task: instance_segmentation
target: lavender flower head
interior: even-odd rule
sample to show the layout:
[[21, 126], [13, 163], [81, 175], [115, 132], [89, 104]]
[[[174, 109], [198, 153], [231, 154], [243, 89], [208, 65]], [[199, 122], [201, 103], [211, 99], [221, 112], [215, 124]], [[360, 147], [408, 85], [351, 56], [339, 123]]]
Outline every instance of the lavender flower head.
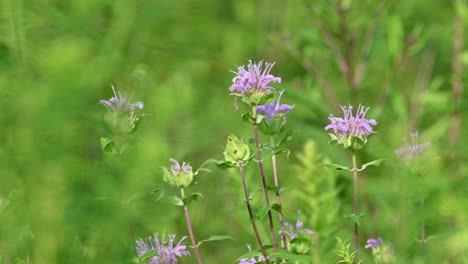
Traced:
[[418, 131], [414, 132], [416, 133], [411, 133], [411, 143], [408, 143], [407, 139], [405, 139], [406, 143], [407, 144], [403, 147], [396, 150], [395, 153], [401, 159], [405, 161], [410, 161], [416, 158], [422, 154], [423, 150], [430, 146], [430, 142], [426, 142], [422, 144], [418, 144]]
[[163, 168], [164, 175], [163, 178], [164, 181], [173, 186], [180, 188], [189, 186], [193, 183], [195, 174], [192, 170], [191, 166], [185, 162], [182, 162], [182, 166], [176, 159], [171, 158], [170, 161], [173, 165], [169, 168]]
[[278, 99], [271, 102], [269, 104], [257, 106], [257, 109], [256, 107], [257, 112], [265, 116], [266, 120], [270, 121], [276, 117], [281, 117], [285, 119], [288, 112], [292, 110], [294, 107], [294, 105], [280, 104], [280, 99], [284, 92], [284, 90], [282, 90], [279, 95]]
[[[329, 118], [331, 123], [325, 127], [325, 130], [333, 129], [333, 134], [331, 133], [332, 142], [342, 146], [346, 149], [356, 150], [362, 148], [367, 141], [367, 137], [372, 134], [375, 133], [372, 126], [376, 126], [377, 124], [376, 120], [372, 119], [366, 119], [365, 116], [370, 108], [359, 105], [355, 115], [353, 115], [352, 106], [348, 104], [348, 107], [344, 106], [340, 106], [344, 113], [344, 118], [333, 117], [331, 114]], [[358, 138], [360, 142], [357, 141]]]
[[155, 256], [150, 257], [146, 263], [149, 264], [177, 264], [177, 257], [185, 256], [189, 255], [185, 245], [181, 245], [182, 241], [187, 237], [183, 237], [176, 245], [174, 245], [175, 235], [168, 235], [169, 241], [165, 242], [165, 233], [161, 237], [161, 241], [159, 240], [158, 233], [156, 233], [151, 238], [151, 236], [144, 240], [141, 239], [136, 241], [137, 245], [137, 253], [139, 258], [150, 252], [155, 253]]
[[133, 110], [137, 108], [139, 109], [143, 109], [144, 105], [144, 103], [140, 101], [134, 102], [135, 103], [130, 103], [132, 97], [127, 95], [128, 94], [123, 94], [119, 91], [116, 91], [115, 87], [112, 84], [112, 89], [115, 95], [108, 100], [100, 100], [100, 103], [106, 106], [111, 112], [128, 113], [132, 112]]
[[281, 78], [271, 75], [270, 72], [275, 63], [265, 63], [261, 61], [257, 63], [250, 60], [246, 71], [245, 66], [239, 66], [237, 72], [233, 72], [238, 75], [232, 79], [233, 84], [229, 88], [231, 95], [236, 96], [236, 109], [237, 107], [237, 99], [240, 98], [244, 102], [250, 105], [258, 105], [266, 102], [271, 94], [274, 90], [274, 88], [270, 86], [270, 83], [281, 83]]
[[383, 244], [383, 239], [379, 237], [377, 238], [372, 238], [367, 240], [367, 244], [365, 246], [366, 249], [371, 248], [376, 248], [380, 245]]
[[291, 240], [299, 237], [302, 233], [307, 233], [305, 234], [311, 235], [315, 234], [315, 231], [312, 230], [307, 228], [304, 228], [303, 223], [299, 218], [300, 214], [300, 211], [298, 211], [298, 218], [294, 227], [289, 223], [285, 221], [283, 225], [289, 229], [289, 231], [279, 231], [280, 236], [281, 235], [285, 235]]
[[[258, 258], [253, 257], [249, 259], [245, 258], [244, 259], [240, 259], [239, 264], [256, 264], [256, 263], [265, 261], [265, 258], [262, 256], [256, 257]], [[247, 246], [250, 252], [253, 250], [251, 250], [251, 246], [249, 243]]]

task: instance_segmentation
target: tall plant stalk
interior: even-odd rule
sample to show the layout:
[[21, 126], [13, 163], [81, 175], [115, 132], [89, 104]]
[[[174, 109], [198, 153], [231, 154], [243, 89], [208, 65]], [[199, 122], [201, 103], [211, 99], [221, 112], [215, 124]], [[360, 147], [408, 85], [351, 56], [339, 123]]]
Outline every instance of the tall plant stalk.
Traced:
[[263, 256], [265, 259], [265, 263], [269, 263], [266, 252], [260, 237], [258, 231], [252, 211], [249, 199], [249, 195], [247, 189], [245, 178], [245, 174], [243, 169], [243, 165], [241, 162], [239, 165], [239, 171], [242, 179], [242, 183], [245, 197], [245, 199], [250, 219], [255, 236], [261, 252]]
[[[255, 143], [256, 147], [258, 163], [258, 165], [260, 172], [262, 180], [263, 189], [265, 197], [266, 206], [270, 207], [269, 195], [268, 192], [266, 181], [265, 173], [264, 172], [262, 156], [260, 146], [258, 132], [258, 128], [256, 124], [253, 125]], [[272, 214], [271, 210], [268, 211], [269, 224], [272, 241], [273, 248], [276, 252], [277, 248], [277, 245], [275, 237], [275, 233], [273, 221]], [[257, 115], [256, 109], [254, 106], [253, 109], [253, 117], [255, 121], [257, 117]]]
[[[275, 188], [276, 201], [280, 207], [281, 208], [281, 200], [279, 188], [279, 182], [277, 170], [276, 159], [276, 155], [272, 155], [272, 163], [274, 180]], [[285, 249], [287, 249], [286, 235], [284, 231], [284, 219], [283, 214], [281, 209], [279, 213], [279, 218], [281, 226], [281, 236], [284, 250]], [[274, 138], [275, 137], [271, 136], [271, 145], [273, 149], [275, 147], [275, 143]]]
[[[190, 217], [189, 213], [188, 208], [185, 204], [184, 206], [184, 210], [186, 221], [187, 226], [193, 249], [196, 257], [197, 261], [198, 264], [202, 264], [201, 256], [200, 256], [195, 238], [193, 232]], [[181, 188], [181, 195], [182, 199], [185, 198], [184, 188]]]
[[[358, 178], [357, 169], [356, 154], [354, 151], [352, 155], [353, 171], [353, 175], [354, 195], [354, 215], [357, 219], [358, 215]], [[354, 232], [355, 252], [355, 264], [359, 263], [358, 251], [359, 247], [358, 230], [358, 224], [355, 220], [354, 227]]]

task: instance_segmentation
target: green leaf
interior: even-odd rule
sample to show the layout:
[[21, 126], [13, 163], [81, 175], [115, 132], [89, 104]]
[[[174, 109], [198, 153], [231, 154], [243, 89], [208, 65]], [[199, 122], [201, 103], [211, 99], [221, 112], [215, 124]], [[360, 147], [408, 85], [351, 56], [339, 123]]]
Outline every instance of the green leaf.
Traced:
[[369, 166], [378, 166], [385, 160], [383, 159], [379, 159], [363, 164], [361, 168], [357, 171], [362, 171], [366, 169]]
[[239, 257], [238, 257], [236, 261], [240, 261], [242, 259], [249, 259], [255, 257], [262, 256], [261, 252], [257, 251], [251, 251], [249, 252], [248, 252], [244, 254]]
[[124, 204], [128, 204], [135, 200], [137, 200], [153, 194], [160, 193], [159, 197], [155, 200], [157, 201], [160, 200], [163, 196], [164, 195], [160, 188], [155, 188], [147, 191], [141, 192], [139, 192], [134, 194], [129, 198], [121, 202]]
[[155, 251], [151, 250], [152, 251], [149, 251], [140, 257], [138, 259], [139, 262], [137, 263], [145, 263], [151, 258], [158, 255], [157, 254]]
[[320, 167], [326, 167], [331, 169], [342, 170], [352, 171], [352, 170], [345, 166], [339, 165], [340, 164], [326, 163], [328, 164], [324, 164]]
[[254, 209], [254, 213], [257, 219], [261, 221], [263, 220], [268, 213], [272, 208], [272, 205], [266, 206], [268, 205], [265, 205]]
[[234, 167], [230, 162], [220, 160], [212, 159], [208, 159], [202, 164], [202, 168], [205, 165], [211, 164], [215, 164], [218, 168], [223, 169]]
[[261, 189], [259, 190], [254, 191], [250, 193], [249, 194], [249, 201], [252, 200], [255, 195], [262, 191]]
[[254, 125], [256, 121], [255, 118], [254, 119], [250, 112], [247, 112], [241, 115], [242, 120], [243, 120], [253, 125], [253, 123]]
[[272, 192], [276, 194], [276, 192], [281, 193], [287, 191], [292, 190], [292, 188], [282, 187], [276, 187], [272, 185], [267, 185], [267, 190]]
[[180, 197], [176, 196], [169, 196], [168, 198], [170, 202], [174, 205], [179, 206], [184, 206], [184, 202]]
[[282, 212], [282, 208], [281, 204], [276, 203], [272, 203], [271, 205], [271, 209], [281, 214]]
[[[193, 193], [186, 197], [182, 199], [183, 203], [183, 205], [188, 206], [192, 201], [196, 201], [199, 198], [204, 198], [204, 196], [199, 192], [195, 192], [197, 193]], [[178, 196], [177, 198], [179, 198]]]
[[278, 258], [289, 261], [293, 262], [306, 263], [311, 263], [311, 257], [308, 255], [303, 255], [295, 254], [286, 250], [282, 249], [280, 250], [279, 250], [270, 254], [269, 255], [270, 258]]
[[197, 247], [198, 247], [202, 244], [206, 242], [216, 241], [229, 240], [236, 240], [236, 239], [230, 236], [224, 235], [215, 235], [203, 240], [202, 240], [198, 242]]
[[292, 138], [292, 136], [295, 132], [291, 130], [289, 130], [282, 136], [284, 137], [280, 138], [276, 144], [275, 148], [279, 148], [280, 147], [285, 143], [291, 140]]
[[112, 153], [116, 151], [114, 141], [108, 138], [102, 137], [100, 137], [100, 141], [101, 147], [104, 152]]
[[345, 219], [349, 219], [351, 220], [359, 226], [360, 226], [360, 222], [361, 218], [365, 217], [365, 214], [363, 213], [358, 214], [360, 215], [355, 216], [354, 213], [348, 213], [350, 214], [345, 214], [344, 217]]

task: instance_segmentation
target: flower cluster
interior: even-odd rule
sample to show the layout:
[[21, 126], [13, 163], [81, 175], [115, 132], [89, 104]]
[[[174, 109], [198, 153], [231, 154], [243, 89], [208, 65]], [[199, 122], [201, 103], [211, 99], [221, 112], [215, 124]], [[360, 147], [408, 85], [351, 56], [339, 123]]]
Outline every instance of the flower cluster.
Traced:
[[180, 245], [186, 237], [184, 237], [174, 246], [175, 235], [168, 235], [169, 241], [165, 242], [165, 234], [163, 234], [160, 242], [159, 237], [157, 232], [152, 237], [151, 236], [144, 240], [141, 239], [136, 241], [137, 245], [137, 251], [138, 257], [142, 257], [148, 253], [152, 253], [155, 255], [148, 259], [147, 264], [177, 264], [177, 257], [185, 256], [189, 255], [185, 245]]
[[298, 213], [298, 218], [294, 227], [289, 223], [288, 222], [284, 222], [284, 226], [288, 228], [289, 229], [289, 233], [288, 231], [279, 231], [280, 235], [285, 235], [291, 240], [296, 238], [300, 236], [300, 234], [305, 233], [310, 235], [315, 234], [315, 231], [312, 230], [307, 228], [304, 228], [303, 223], [299, 218], [300, 212], [299, 210]]
[[383, 239], [379, 237], [378, 238], [374, 238], [368, 239], [366, 244], [365, 247], [366, 249], [371, 248], [377, 248], [379, 246], [383, 244]]
[[194, 173], [191, 166], [184, 161], [181, 166], [177, 160], [171, 158], [170, 161], [173, 165], [169, 168], [163, 168], [164, 175], [163, 178], [164, 181], [173, 186], [180, 188], [189, 186], [193, 183], [194, 179]]
[[229, 89], [232, 95], [236, 97], [236, 109], [237, 107], [237, 99], [240, 98], [245, 103], [249, 105], [255, 106], [266, 102], [272, 94], [274, 88], [270, 86], [270, 83], [281, 83], [281, 78], [271, 75], [270, 72], [275, 63], [265, 63], [261, 61], [257, 63], [250, 60], [246, 70], [244, 66], [239, 66], [235, 76], [232, 81], [233, 83]]
[[418, 144], [418, 131], [414, 132], [416, 133], [411, 133], [411, 143], [410, 143], [405, 139], [406, 143], [407, 144], [403, 147], [396, 150], [395, 153], [401, 159], [405, 161], [410, 161], [421, 155], [424, 149], [425, 149], [430, 146], [430, 142], [426, 142], [422, 144]]
[[326, 126], [325, 130], [333, 129], [333, 135], [331, 132], [330, 134], [332, 142], [345, 148], [351, 150], [356, 150], [362, 148], [367, 141], [368, 136], [374, 133], [372, 126], [376, 126], [377, 124], [376, 120], [372, 119], [366, 119], [365, 116], [370, 108], [359, 105], [355, 115], [353, 115], [353, 108], [350, 104], [348, 107], [344, 106], [340, 106], [344, 113], [344, 118], [333, 117], [331, 114], [329, 118], [331, 123]]
[[122, 134], [129, 134], [135, 131], [143, 115], [135, 113], [135, 109], [143, 109], [144, 103], [140, 101], [135, 102], [131, 102], [133, 96], [129, 96], [125, 93], [122, 93], [116, 90], [114, 86], [111, 87], [115, 95], [108, 100], [100, 100], [100, 103], [108, 108], [110, 114], [108, 115], [106, 120], [112, 128], [115, 133]]
[[372, 253], [374, 260], [375, 264], [384, 263], [393, 263], [395, 259], [393, 252], [393, 251], [390, 245], [385, 244], [382, 238], [378, 237], [379, 238], [372, 238], [367, 240], [367, 244], [365, 246], [366, 249], [372, 249]]
[[[294, 107], [294, 105], [280, 104], [281, 98], [284, 92], [284, 90], [279, 93], [279, 96], [277, 100], [274, 100], [269, 103], [264, 105], [260, 105], [256, 107], [256, 110], [259, 115], [256, 120], [257, 123], [261, 123], [260, 130], [266, 134], [270, 134], [271, 135], [280, 133], [283, 129], [286, 123], [286, 117], [289, 111], [291, 111]], [[266, 122], [261, 122], [264, 118]]]
[[108, 107], [108, 109], [112, 112], [129, 113], [133, 111], [137, 108], [142, 110], [144, 106], [144, 102], [139, 101], [132, 103], [130, 102], [132, 98], [132, 97], [124, 93], [124, 94], [116, 90], [114, 86], [112, 86], [112, 89], [115, 95], [108, 100], [100, 100], [100, 103]]

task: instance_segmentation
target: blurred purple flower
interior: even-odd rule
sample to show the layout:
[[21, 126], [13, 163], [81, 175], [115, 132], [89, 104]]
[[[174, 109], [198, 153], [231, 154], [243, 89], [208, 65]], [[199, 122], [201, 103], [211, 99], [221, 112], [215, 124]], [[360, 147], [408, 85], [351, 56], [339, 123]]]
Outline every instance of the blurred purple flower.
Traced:
[[382, 238], [379, 237], [375, 239], [373, 238], [367, 240], [367, 244], [365, 246], [366, 249], [371, 248], [376, 248], [384, 242]]
[[[256, 263], [265, 261], [265, 258], [262, 256], [260, 256], [256, 258], [254, 257], [249, 259], [245, 258], [240, 260], [239, 263], [240, 264], [254, 264]], [[249, 244], [247, 244], [247, 246], [250, 252], [252, 251], [251, 249], [251, 245]]]
[[271, 75], [270, 72], [275, 63], [265, 63], [265, 67], [266, 68], [262, 69], [263, 65], [263, 60], [257, 63], [250, 60], [246, 71], [243, 65], [238, 67], [238, 72], [233, 72], [238, 75], [232, 79], [233, 84], [229, 88], [230, 92], [237, 93], [234, 95], [239, 96], [256, 91], [270, 92], [275, 89], [268, 85], [273, 82], [281, 83], [281, 78]]
[[371, 134], [374, 133], [372, 126], [378, 125], [375, 119], [365, 119], [366, 114], [370, 108], [359, 105], [354, 117], [352, 111], [353, 108], [350, 104], [348, 107], [344, 106], [340, 106], [344, 113], [344, 118], [340, 118], [334, 117], [330, 115], [329, 119], [331, 123], [325, 127], [325, 130], [333, 129], [334, 133], [337, 138], [342, 138], [357, 137], [362, 139]]
[[288, 231], [279, 231], [279, 234], [288, 236], [290, 240], [291, 240], [300, 236], [301, 233], [305, 233], [310, 235], [315, 234], [315, 231], [312, 230], [307, 228], [303, 228], [303, 222], [299, 219], [300, 213], [300, 211], [298, 211], [298, 219], [297, 219], [295, 227], [294, 227], [289, 223], [285, 221], [283, 225], [289, 229], [289, 233]]
[[192, 171], [192, 167], [184, 162], [182, 163], [182, 167], [178, 161], [172, 158], [170, 160], [173, 164], [170, 168], [170, 170], [173, 176], [177, 176], [182, 168], [182, 171], [186, 173], [190, 173]]
[[414, 132], [416, 133], [411, 133], [411, 143], [409, 143], [405, 138], [406, 144], [404, 147], [400, 148], [395, 151], [395, 154], [401, 158], [402, 160], [409, 161], [419, 156], [423, 151], [425, 149], [431, 145], [430, 142], [426, 142], [422, 144], [418, 144], [418, 131]]
[[285, 118], [287, 113], [293, 109], [295, 105], [280, 104], [280, 99], [284, 92], [284, 90], [280, 92], [278, 99], [271, 102], [269, 104], [257, 106], [257, 112], [263, 114], [266, 118], [267, 120], [271, 120], [276, 117], [279, 116]]
[[156, 255], [148, 259], [147, 264], [173, 264], [177, 263], [177, 258], [183, 256], [189, 255], [185, 245], [181, 245], [182, 241], [187, 237], [183, 237], [176, 245], [174, 245], [175, 235], [168, 235], [169, 239], [166, 244], [165, 238], [165, 234], [161, 236], [162, 241], [159, 240], [158, 233], [155, 233], [153, 237], [149, 237], [145, 240], [141, 239], [136, 241], [137, 245], [137, 253], [139, 257], [141, 257], [151, 251], [155, 253]]
[[106, 106], [112, 112], [128, 113], [133, 111], [135, 108], [142, 109], [143, 109], [144, 105], [144, 103], [140, 101], [134, 102], [135, 103], [130, 103], [132, 97], [115, 90], [115, 88], [112, 84], [112, 89], [114, 93], [114, 96], [108, 100], [100, 100], [100, 103]]

